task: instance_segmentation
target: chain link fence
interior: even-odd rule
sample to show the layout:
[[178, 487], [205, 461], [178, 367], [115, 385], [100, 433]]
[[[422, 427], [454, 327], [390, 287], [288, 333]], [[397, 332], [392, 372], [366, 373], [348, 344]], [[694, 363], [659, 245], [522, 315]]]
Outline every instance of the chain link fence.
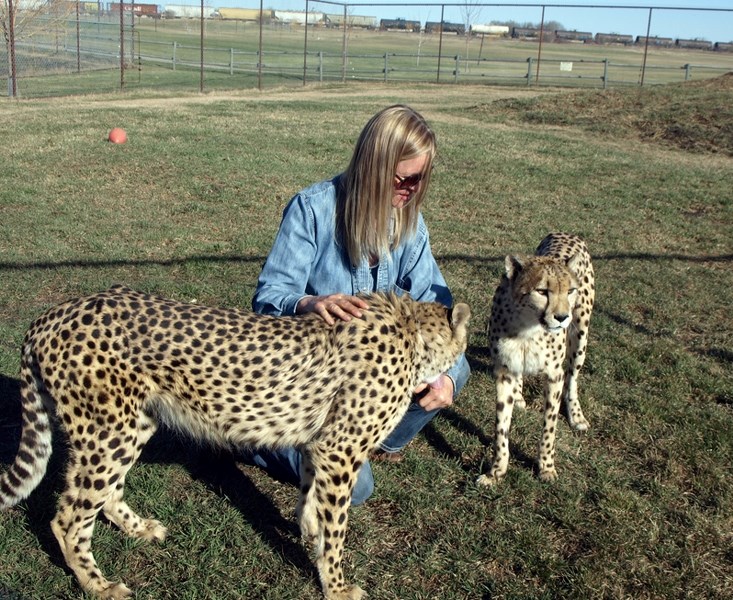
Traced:
[[[351, 4], [321, 0], [304, 0], [301, 10], [258, 9], [232, 9], [214, 6], [209, 0], [171, 5], [124, 2], [49, 0], [0, 0], [0, 20], [5, 42], [0, 48], [0, 79], [7, 82], [8, 97], [34, 97], [111, 91], [138, 87], [205, 91], [288, 84], [301, 85], [334, 81], [426, 82], [605, 87], [662, 83], [714, 76], [733, 71], [733, 44], [661, 38], [653, 35], [653, 9], [637, 5], [637, 28], [647, 33], [637, 37], [551, 29], [555, 23], [544, 18], [546, 9], [568, 5], [521, 4], [522, 10], [532, 9], [541, 16], [538, 29], [494, 27], [477, 23], [480, 8], [513, 7], [508, 4], [424, 4], [423, 19], [381, 19], [376, 16], [385, 4]], [[733, 9], [690, 8], [681, 11], [696, 11], [710, 19], [730, 19], [733, 28]], [[622, 8], [592, 6], [587, 9], [609, 10]], [[421, 5], [402, 5], [416, 12]]]

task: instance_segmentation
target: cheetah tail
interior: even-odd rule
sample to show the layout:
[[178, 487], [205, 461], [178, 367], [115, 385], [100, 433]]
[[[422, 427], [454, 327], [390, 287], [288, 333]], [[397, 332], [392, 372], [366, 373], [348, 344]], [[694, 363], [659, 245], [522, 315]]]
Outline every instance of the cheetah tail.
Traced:
[[45, 474], [52, 451], [52, 431], [48, 409], [44, 399], [50, 399], [48, 394], [34, 364], [35, 358], [30, 348], [26, 347], [22, 356], [21, 377], [22, 430], [18, 451], [14, 462], [0, 477], [0, 511], [9, 508], [29, 496], [38, 485]]

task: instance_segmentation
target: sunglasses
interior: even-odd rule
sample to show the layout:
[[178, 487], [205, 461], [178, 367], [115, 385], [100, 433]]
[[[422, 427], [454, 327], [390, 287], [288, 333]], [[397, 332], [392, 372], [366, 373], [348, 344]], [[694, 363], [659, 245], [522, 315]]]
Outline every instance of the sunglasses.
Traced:
[[421, 182], [424, 177], [424, 173], [417, 173], [403, 177], [399, 175], [395, 174], [395, 178], [397, 181], [394, 186], [395, 190], [411, 190]]

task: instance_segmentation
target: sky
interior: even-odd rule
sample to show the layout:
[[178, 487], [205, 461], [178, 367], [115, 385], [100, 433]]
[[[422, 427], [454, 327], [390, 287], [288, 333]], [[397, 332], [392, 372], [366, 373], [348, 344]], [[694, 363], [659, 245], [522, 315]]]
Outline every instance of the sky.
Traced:
[[[598, 33], [616, 33], [637, 36], [646, 34], [650, 7], [654, 8], [652, 12], [650, 35], [678, 39], [703, 39], [713, 42], [733, 42], [733, 0], [571, 0], [559, 1], [545, 3], [545, 21], [558, 21], [565, 29]], [[453, 23], [464, 23], [465, 6], [471, 7], [472, 23], [477, 24], [511, 20], [521, 23], [529, 22], [539, 24], [542, 17], [542, 1], [504, 2], [505, 6], [478, 6], [481, 0], [454, 0], [453, 6], [445, 5], [444, 20]], [[422, 21], [440, 21], [442, 4], [438, 1], [427, 1], [404, 0], [400, 2], [377, 1], [370, 3], [363, 0], [353, 2], [349, 14], [382, 18], [400, 18]], [[205, 4], [216, 8], [233, 7], [260, 8], [260, 0], [205, 0]], [[263, 8], [304, 11], [305, 0], [263, 0]], [[314, 0], [309, 0], [309, 11], [343, 14], [343, 4], [336, 3], [328, 4]], [[198, 0], [172, 0], [173, 4], [199, 4]], [[701, 9], [728, 9], [729, 12], [699, 10]], [[486, 1], [486, 5], [503, 3]], [[696, 10], [673, 10], [683, 8]], [[566, 8], [555, 8], [562, 5]]]

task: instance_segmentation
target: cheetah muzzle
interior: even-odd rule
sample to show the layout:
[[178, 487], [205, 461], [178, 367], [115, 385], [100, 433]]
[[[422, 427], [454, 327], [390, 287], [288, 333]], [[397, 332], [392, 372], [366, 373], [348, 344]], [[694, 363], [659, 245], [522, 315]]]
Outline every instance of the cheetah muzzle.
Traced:
[[568, 234], [554, 233], [548, 235], [540, 244], [534, 256], [523, 259], [509, 255], [505, 261], [506, 271], [494, 295], [488, 330], [490, 354], [492, 358], [497, 391], [494, 455], [489, 473], [481, 475], [478, 480], [479, 485], [494, 485], [506, 475], [509, 458], [509, 431], [514, 406], [525, 406], [522, 392], [524, 376], [540, 374], [545, 377], [544, 425], [539, 448], [539, 478], [544, 481], [554, 481], [557, 476], [554, 459], [559, 407], [564, 399], [570, 425], [579, 432], [589, 428], [578, 399], [577, 382], [578, 374], [585, 360], [590, 318], [595, 297], [593, 268], [586, 244], [580, 237]]
[[161, 422], [194, 437], [230, 446], [297, 447], [302, 450], [304, 467], [297, 512], [302, 534], [316, 545], [316, 563], [326, 599], [358, 599], [364, 595], [358, 586], [345, 583], [342, 562], [348, 508], [357, 473], [369, 454], [400, 420], [409, 405], [413, 388], [451, 367], [466, 348], [469, 307], [459, 303], [452, 309], [393, 295], [365, 296], [370, 306], [361, 318], [328, 326], [319, 316], [271, 317], [234, 309], [220, 309], [166, 300], [118, 286], [96, 295], [72, 300], [47, 311], [32, 324], [24, 339], [21, 361], [22, 436], [16, 460], [0, 477], [0, 509], [14, 505], [30, 494], [44, 476], [51, 452], [52, 420], [68, 435], [69, 453], [65, 482], [51, 526], [66, 561], [84, 590], [104, 599], [118, 600], [133, 595], [123, 583], [112, 583], [100, 572], [91, 550], [92, 529], [99, 511], [128, 535], [149, 540], [163, 540], [167, 529], [156, 520], [140, 518], [123, 500], [125, 476]]

